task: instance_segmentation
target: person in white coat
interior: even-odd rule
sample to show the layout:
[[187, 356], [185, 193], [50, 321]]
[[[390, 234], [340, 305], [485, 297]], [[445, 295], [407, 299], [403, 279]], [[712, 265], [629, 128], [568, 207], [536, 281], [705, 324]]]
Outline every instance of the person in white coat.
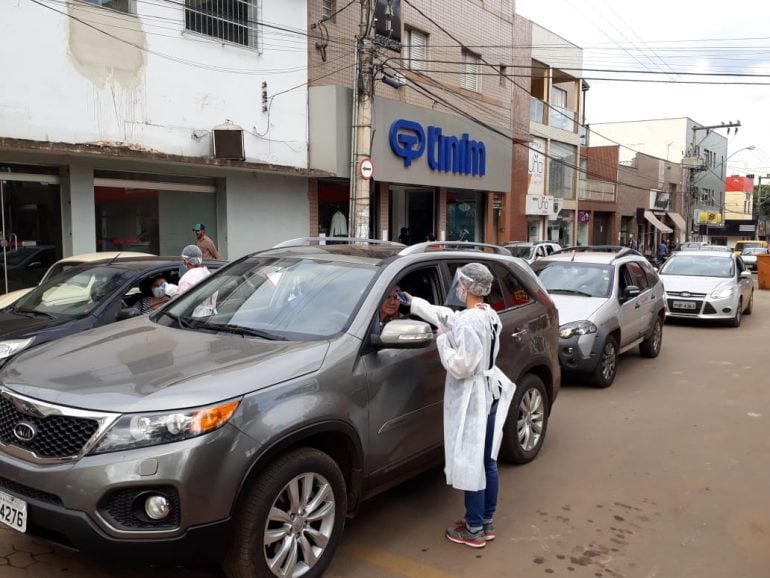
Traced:
[[491, 290], [493, 276], [482, 263], [470, 263], [458, 269], [447, 299], [447, 305], [461, 305], [466, 308], [458, 313], [451, 308], [432, 305], [423, 299], [406, 295], [411, 312], [439, 328], [437, 347], [442, 363], [447, 372], [444, 396], [444, 425], [445, 473], [448, 484], [465, 492], [465, 518], [446, 530], [446, 537], [454, 542], [480, 549], [495, 538], [493, 520], [498, 497], [498, 482], [497, 457], [502, 439], [502, 428], [516, 387], [495, 364], [500, 345], [501, 322], [497, 314], [483, 299]]

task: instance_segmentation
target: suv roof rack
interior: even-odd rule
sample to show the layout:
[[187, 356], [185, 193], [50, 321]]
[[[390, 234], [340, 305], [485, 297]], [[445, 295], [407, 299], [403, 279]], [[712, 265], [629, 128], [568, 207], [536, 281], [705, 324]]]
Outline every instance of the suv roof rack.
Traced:
[[572, 252], [600, 252], [621, 253], [624, 255], [630, 254], [641, 255], [639, 252], [631, 248], [620, 245], [581, 245], [577, 246], [566, 247], [560, 250], [555, 251], [550, 255]]
[[478, 242], [462, 241], [428, 241], [408, 246], [400, 251], [398, 255], [408, 255], [437, 250], [469, 250], [482, 251], [485, 249], [490, 249], [496, 254], [512, 256], [511, 252], [507, 249], [499, 245]]
[[376, 239], [370, 239], [346, 237], [301, 237], [284, 241], [273, 246], [272, 249], [279, 248], [332, 244], [359, 244], [382, 245], [391, 246], [395, 248], [406, 246], [401, 243]]

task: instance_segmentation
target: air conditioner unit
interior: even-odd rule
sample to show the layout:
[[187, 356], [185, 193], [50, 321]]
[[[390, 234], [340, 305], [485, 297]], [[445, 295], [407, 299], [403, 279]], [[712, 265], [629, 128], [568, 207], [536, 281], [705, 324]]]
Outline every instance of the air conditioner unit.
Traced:
[[212, 133], [213, 156], [218, 159], [229, 160], [237, 160], [241, 161], [245, 160], [243, 128], [229, 121], [228, 121], [213, 128]]

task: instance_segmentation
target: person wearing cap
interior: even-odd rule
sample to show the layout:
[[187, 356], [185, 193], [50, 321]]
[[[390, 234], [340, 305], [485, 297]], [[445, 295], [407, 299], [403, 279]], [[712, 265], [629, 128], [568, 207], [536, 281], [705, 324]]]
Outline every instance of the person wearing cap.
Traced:
[[196, 223], [192, 229], [196, 236], [196, 245], [201, 251], [204, 259], [220, 259], [220, 255], [212, 239], [206, 235], [206, 229], [204, 224], [200, 223]]
[[[495, 364], [499, 351], [502, 323], [495, 310], [483, 301], [490, 292], [494, 278], [487, 267], [479, 263], [468, 263], [457, 270], [443, 307], [433, 305], [423, 299], [402, 293], [409, 303], [412, 312], [440, 329], [436, 344], [442, 364], [447, 372], [443, 402], [445, 463], [446, 480], [449, 485], [464, 491], [465, 517], [446, 530], [445, 535], [450, 541], [479, 549], [495, 538], [493, 519], [496, 508], [499, 488], [497, 458], [502, 440], [502, 430], [516, 387]], [[459, 312], [451, 307], [463, 307]]]

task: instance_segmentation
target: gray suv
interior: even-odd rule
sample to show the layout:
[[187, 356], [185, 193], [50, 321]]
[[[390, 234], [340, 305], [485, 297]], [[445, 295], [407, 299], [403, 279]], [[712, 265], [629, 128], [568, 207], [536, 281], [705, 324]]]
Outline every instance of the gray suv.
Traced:
[[346, 517], [355, 513], [364, 499], [442, 462], [442, 404], [444, 376], [431, 326], [402, 312], [400, 319], [381, 322], [379, 308], [394, 287], [441, 304], [456, 268], [471, 261], [484, 262], [496, 277], [488, 301], [499, 313], [505, 327], [498, 364], [518, 385], [506, 423], [501, 459], [520, 464], [532, 460], [541, 448], [560, 383], [557, 310], [528, 267], [502, 249], [466, 244], [326, 244], [299, 240], [234, 261], [150, 317], [131, 319], [27, 350], [7, 362], [0, 371], [0, 523], [75, 550], [138, 560], [219, 560], [232, 577], [321, 576], [340, 539]]

